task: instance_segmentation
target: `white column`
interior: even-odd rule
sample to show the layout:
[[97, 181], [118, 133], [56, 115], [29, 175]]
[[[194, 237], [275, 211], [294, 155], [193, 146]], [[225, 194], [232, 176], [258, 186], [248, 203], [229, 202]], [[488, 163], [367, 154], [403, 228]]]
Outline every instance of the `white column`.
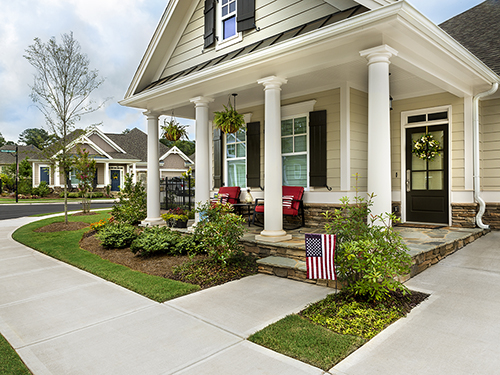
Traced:
[[[213, 98], [199, 96], [190, 100], [190, 101], [195, 104], [195, 128], [196, 150], [195, 160], [196, 172], [195, 197], [195, 204], [203, 203], [209, 200], [210, 196], [210, 190], [211, 184], [210, 175], [211, 166], [210, 161], [211, 161], [209, 129], [209, 103], [213, 102]], [[200, 220], [198, 212], [195, 218], [196, 223]]]
[[104, 185], [107, 186], [110, 184], [110, 176], [109, 163], [107, 162], [105, 163], [104, 178]]
[[282, 167], [281, 144], [281, 86], [287, 83], [286, 79], [274, 76], [270, 76], [258, 81], [258, 83], [264, 85], [265, 97], [265, 159], [264, 170], [265, 176], [264, 187], [264, 229], [260, 234], [256, 236], [256, 240], [275, 242], [291, 239], [292, 235], [287, 235], [283, 228], [282, 189]]
[[148, 139], [147, 148], [147, 201], [147, 218], [141, 222], [141, 226], [152, 226], [161, 224], [164, 222], [160, 215], [160, 194], [159, 161], [159, 125], [158, 123], [159, 115], [151, 112], [146, 112], [144, 113], [147, 117], [147, 135]]
[[137, 167], [136, 163], [133, 163], [132, 166], [133, 182], [134, 184], [137, 183], [137, 170], [136, 166]]
[[368, 177], [368, 193], [374, 193], [376, 196], [373, 201], [372, 214], [379, 215], [386, 212], [390, 213], [392, 209], [391, 182], [391, 148], [390, 115], [389, 65], [391, 56], [395, 56], [399, 53], [392, 48], [386, 45], [376, 47], [366, 50], [360, 52], [361, 56], [367, 57], [368, 63]]
[[54, 169], [54, 186], [60, 187], [61, 183], [60, 178], [60, 171], [58, 166], [56, 165]]
[[349, 82], [345, 82], [341, 87], [340, 92], [340, 115], [341, 119], [340, 126], [340, 183], [342, 191], [350, 191], [351, 187], [350, 148], [351, 148], [350, 141], [350, 88]]

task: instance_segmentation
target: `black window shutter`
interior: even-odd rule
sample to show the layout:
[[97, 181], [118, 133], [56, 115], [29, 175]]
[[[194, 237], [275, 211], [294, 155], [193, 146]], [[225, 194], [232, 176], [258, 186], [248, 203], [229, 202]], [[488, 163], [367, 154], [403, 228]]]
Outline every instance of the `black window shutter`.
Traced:
[[309, 136], [310, 140], [309, 148], [310, 152], [310, 186], [326, 186], [326, 163], [327, 159], [326, 155], [327, 147], [326, 133], [327, 119], [327, 111], [325, 110], [310, 112], [309, 115], [309, 128], [310, 132]]
[[247, 187], [260, 187], [260, 122], [247, 123]]
[[222, 177], [223, 173], [222, 152], [222, 131], [216, 127], [213, 134], [214, 150], [214, 187], [219, 188], [223, 185], [223, 181]]
[[255, 0], [237, 0], [237, 31], [240, 32], [247, 30], [255, 29]]
[[204, 15], [204, 48], [207, 48], [214, 44], [215, 40], [215, 0], [205, 0]]

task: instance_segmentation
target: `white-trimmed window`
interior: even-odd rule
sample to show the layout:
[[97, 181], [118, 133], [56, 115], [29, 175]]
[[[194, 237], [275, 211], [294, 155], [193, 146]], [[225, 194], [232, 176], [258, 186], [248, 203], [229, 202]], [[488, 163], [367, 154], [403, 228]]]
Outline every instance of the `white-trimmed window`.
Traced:
[[281, 145], [283, 176], [283, 186], [299, 186], [308, 187], [309, 166], [308, 157], [308, 114], [303, 114], [287, 118], [283, 118], [281, 122]]
[[221, 14], [221, 36], [223, 41], [227, 40], [236, 36], [237, 35], [236, 18], [236, 14], [237, 0], [220, 0]]
[[246, 130], [240, 129], [237, 133], [231, 133], [226, 135], [226, 156], [227, 186], [238, 186], [242, 188], [246, 187]]

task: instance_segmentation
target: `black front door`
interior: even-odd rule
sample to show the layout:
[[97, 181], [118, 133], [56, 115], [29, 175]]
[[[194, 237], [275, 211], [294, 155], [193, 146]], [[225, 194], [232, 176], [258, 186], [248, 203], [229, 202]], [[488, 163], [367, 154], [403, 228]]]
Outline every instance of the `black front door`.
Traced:
[[[413, 222], [436, 223], [448, 224], [449, 220], [448, 165], [448, 124], [444, 125], [425, 126], [406, 129], [406, 220]], [[439, 151], [435, 157], [431, 160], [421, 159], [412, 152], [415, 142], [425, 134], [431, 134], [435, 140], [439, 141]]]
[[120, 171], [118, 170], [111, 170], [111, 191], [119, 191], [120, 189]]

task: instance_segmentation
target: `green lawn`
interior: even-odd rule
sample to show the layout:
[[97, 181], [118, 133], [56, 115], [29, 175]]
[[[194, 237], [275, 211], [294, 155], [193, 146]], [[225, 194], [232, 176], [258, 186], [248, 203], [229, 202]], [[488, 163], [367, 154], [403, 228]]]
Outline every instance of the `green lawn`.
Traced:
[[0, 336], [0, 374], [19, 375], [30, 375], [31, 373], [26, 366], [22, 361], [16, 352], [5, 339], [1, 334]]
[[[83, 234], [88, 228], [76, 231], [69, 231], [49, 233], [38, 233], [34, 230], [51, 223], [63, 221], [63, 217], [54, 217], [32, 223], [18, 229], [12, 236], [15, 240], [50, 256], [65, 262], [129, 289], [156, 301], [161, 302], [199, 290], [199, 286], [184, 283], [160, 277], [148, 275], [111, 262], [80, 248], [78, 244]], [[81, 221], [91, 223], [110, 216], [107, 212], [88, 216], [69, 216], [69, 221]]]
[[321, 326], [315, 324], [306, 319], [296, 315], [290, 315], [250, 336], [249, 340], [253, 342], [312, 365], [327, 371], [344, 358], [363, 344], [365, 340], [355, 336], [337, 334]]

